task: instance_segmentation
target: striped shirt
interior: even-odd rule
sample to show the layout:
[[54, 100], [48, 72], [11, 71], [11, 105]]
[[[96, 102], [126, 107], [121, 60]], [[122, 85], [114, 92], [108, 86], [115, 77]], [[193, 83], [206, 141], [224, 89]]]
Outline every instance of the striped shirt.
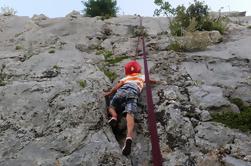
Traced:
[[122, 79], [120, 80], [123, 84], [127, 84], [127, 83], [135, 85], [139, 88], [140, 92], [142, 91], [144, 84], [145, 80], [145, 76], [143, 74], [139, 73], [133, 73], [135, 74], [128, 75]]

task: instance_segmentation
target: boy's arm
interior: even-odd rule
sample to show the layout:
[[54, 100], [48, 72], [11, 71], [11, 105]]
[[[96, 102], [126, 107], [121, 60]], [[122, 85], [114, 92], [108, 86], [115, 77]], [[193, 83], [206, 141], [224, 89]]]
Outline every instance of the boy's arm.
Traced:
[[150, 84], [167, 84], [167, 82], [166, 81], [156, 80], [150, 79]]
[[150, 84], [157, 84], [159, 81], [151, 79], [150, 80], [149, 78]]
[[116, 92], [118, 88], [119, 89], [123, 84], [122, 80], [121, 82], [120, 80], [109, 92], [105, 92], [104, 96], [105, 94], [105, 96], [109, 96]]

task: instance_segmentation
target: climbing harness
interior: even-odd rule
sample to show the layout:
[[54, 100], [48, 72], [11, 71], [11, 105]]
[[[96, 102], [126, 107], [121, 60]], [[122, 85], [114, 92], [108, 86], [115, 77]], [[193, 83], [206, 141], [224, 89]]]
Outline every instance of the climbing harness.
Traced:
[[[138, 56], [138, 53], [140, 41], [142, 42], [142, 54], [144, 62], [144, 70], [145, 74], [146, 90], [147, 101], [148, 115], [148, 122], [150, 134], [151, 135], [152, 153], [153, 165], [156, 166], [161, 166], [162, 164], [162, 158], [160, 150], [158, 134], [157, 133], [156, 119], [155, 115], [151, 89], [150, 84], [149, 74], [147, 60], [147, 55], [145, 45], [144, 34], [142, 33], [138, 38], [138, 42], [136, 50], [136, 56]], [[143, 28], [142, 23], [142, 18], [143, 17], [139, 16], [140, 20], [140, 28], [144, 29]]]

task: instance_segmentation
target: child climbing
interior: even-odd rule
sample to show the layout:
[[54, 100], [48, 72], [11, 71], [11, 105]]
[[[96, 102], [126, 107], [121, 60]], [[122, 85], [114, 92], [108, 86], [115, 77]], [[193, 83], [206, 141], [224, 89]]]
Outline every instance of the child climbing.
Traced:
[[[110, 96], [114, 94], [115, 95], [111, 98], [110, 105], [107, 111], [111, 114], [112, 118], [108, 121], [112, 128], [116, 128], [117, 126], [118, 119], [118, 115], [116, 111], [121, 105], [125, 105], [125, 109], [124, 109], [123, 113], [126, 117], [127, 127], [127, 135], [122, 152], [123, 155], [129, 155], [131, 151], [131, 147], [133, 135], [134, 126], [135, 122], [134, 121], [134, 117], [137, 112], [137, 102], [140, 94], [143, 88], [145, 80], [145, 76], [141, 73], [141, 67], [139, 63], [134, 60], [129, 62], [125, 65], [125, 73], [126, 77], [125, 77], [118, 82], [110, 91], [105, 93], [105, 97]], [[150, 83], [156, 83], [156, 81], [154, 80], [150, 80]]]

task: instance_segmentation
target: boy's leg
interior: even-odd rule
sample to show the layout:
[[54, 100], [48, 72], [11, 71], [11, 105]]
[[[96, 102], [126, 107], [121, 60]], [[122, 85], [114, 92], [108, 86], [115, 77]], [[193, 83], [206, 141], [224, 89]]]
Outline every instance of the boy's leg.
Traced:
[[117, 126], [117, 114], [115, 110], [111, 105], [108, 110], [109, 112], [112, 116], [112, 117], [108, 122], [112, 128], [113, 129], [115, 129]]
[[111, 115], [113, 119], [117, 120], [117, 114], [115, 109], [113, 108], [115, 107], [110, 106], [108, 109], [108, 110]]
[[129, 113], [128, 112], [126, 116], [127, 126], [127, 136], [125, 141], [124, 146], [122, 149], [122, 154], [127, 156], [128, 155], [131, 153], [131, 149], [132, 139], [134, 127], [134, 118], [133, 114]]
[[124, 146], [122, 149], [122, 153], [125, 155], [129, 155], [131, 152], [131, 148], [133, 133], [135, 124], [134, 117], [135, 112], [136, 114], [137, 108], [137, 100], [133, 99], [133, 100], [128, 101], [128, 103], [127, 103], [125, 111], [127, 112], [126, 116], [127, 126], [127, 136], [125, 141]]
[[133, 137], [133, 133], [135, 122], [134, 121], [134, 117], [131, 113], [127, 113], [126, 117], [127, 125], [127, 137], [131, 137], [132, 138]]

